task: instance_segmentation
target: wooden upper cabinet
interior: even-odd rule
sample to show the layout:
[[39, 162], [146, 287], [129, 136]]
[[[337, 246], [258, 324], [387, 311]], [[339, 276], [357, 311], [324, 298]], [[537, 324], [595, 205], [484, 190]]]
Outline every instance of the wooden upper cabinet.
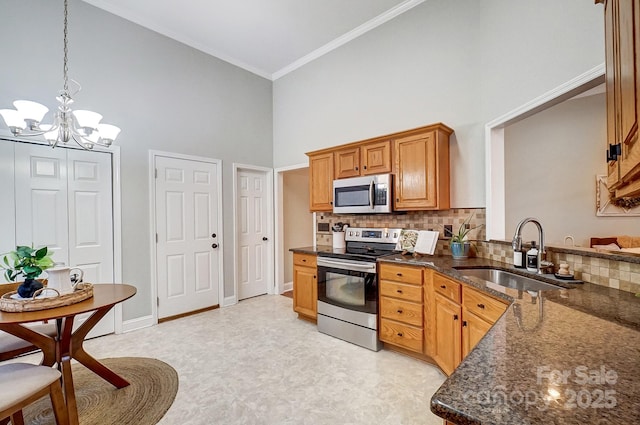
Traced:
[[392, 143], [391, 139], [386, 141], [371, 143], [361, 146], [361, 175], [386, 174], [392, 172]]
[[334, 156], [335, 178], [337, 179], [378, 174], [392, 173], [391, 146], [391, 140], [386, 141], [366, 143], [354, 147], [340, 148], [334, 151]]
[[640, 61], [638, 51], [640, 47], [640, 0], [606, 0], [605, 5], [605, 40], [607, 107], [607, 151], [610, 145], [619, 145], [621, 153], [616, 160], [609, 161], [608, 172], [608, 188], [614, 190], [617, 197], [640, 195], [640, 144], [638, 140], [638, 112], [640, 108], [640, 96], [638, 92], [640, 80]]
[[334, 152], [335, 179], [338, 179], [352, 177], [356, 177], [361, 175], [360, 164], [360, 147], [349, 147], [351, 148], [339, 149]]
[[332, 203], [333, 199], [333, 193], [334, 165], [333, 153], [316, 154], [309, 155], [309, 177], [310, 211], [332, 211], [333, 207]]
[[395, 198], [394, 209], [399, 211], [448, 209], [450, 205], [449, 170], [449, 136], [452, 130], [444, 126], [440, 126], [428, 132], [401, 137], [395, 140]]

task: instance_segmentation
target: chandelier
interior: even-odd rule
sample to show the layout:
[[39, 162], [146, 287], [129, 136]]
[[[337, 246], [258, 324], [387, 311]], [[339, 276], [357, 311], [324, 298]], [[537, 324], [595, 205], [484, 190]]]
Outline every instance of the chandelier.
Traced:
[[[0, 109], [0, 114], [14, 136], [43, 136], [50, 146], [55, 147], [60, 143], [65, 144], [72, 140], [84, 149], [90, 150], [96, 145], [109, 147], [120, 133], [120, 128], [113, 125], [100, 123], [103, 115], [87, 110], [72, 110], [71, 106], [73, 102], [72, 95], [69, 90], [68, 65], [68, 46], [67, 31], [68, 21], [67, 17], [68, 7], [68, 0], [64, 0], [64, 50], [63, 71], [64, 87], [56, 98], [59, 103], [57, 112], [54, 113], [52, 124], [41, 124], [42, 120], [49, 110], [46, 106], [36, 102], [25, 100], [17, 100], [12, 103], [16, 109]], [[81, 87], [76, 81], [71, 80], [77, 87], [73, 94], [79, 93]]]

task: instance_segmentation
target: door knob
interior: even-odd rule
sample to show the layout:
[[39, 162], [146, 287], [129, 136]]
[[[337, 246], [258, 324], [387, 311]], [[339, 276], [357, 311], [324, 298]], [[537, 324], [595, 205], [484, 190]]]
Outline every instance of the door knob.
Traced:
[[215, 249], [216, 248], [218, 248], [218, 244], [215, 243], [210, 246]]
[[263, 237], [262, 239], [263, 241], [267, 241], [269, 239], [267, 237]]
[[217, 236], [217, 234], [216, 233], [212, 233], [211, 237], [214, 238], [218, 237]]

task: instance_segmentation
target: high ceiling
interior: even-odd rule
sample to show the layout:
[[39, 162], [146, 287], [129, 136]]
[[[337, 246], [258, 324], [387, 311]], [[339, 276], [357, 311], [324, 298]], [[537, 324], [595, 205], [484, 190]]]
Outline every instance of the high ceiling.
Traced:
[[83, 0], [88, 3], [269, 79], [277, 79], [283, 75], [366, 32], [426, 0], [179, 0]]

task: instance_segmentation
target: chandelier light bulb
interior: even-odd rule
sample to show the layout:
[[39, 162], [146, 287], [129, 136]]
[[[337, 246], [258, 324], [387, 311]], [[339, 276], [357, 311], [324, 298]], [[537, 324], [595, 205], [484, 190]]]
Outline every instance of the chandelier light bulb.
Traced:
[[13, 103], [19, 113], [24, 119], [26, 121], [32, 121], [35, 128], [41, 122], [45, 115], [49, 110], [46, 106], [36, 102], [25, 100], [17, 100], [13, 102]]
[[26, 123], [24, 119], [20, 113], [16, 110], [10, 109], [0, 109], [0, 115], [4, 120], [7, 125], [14, 135], [19, 134], [26, 128]]

